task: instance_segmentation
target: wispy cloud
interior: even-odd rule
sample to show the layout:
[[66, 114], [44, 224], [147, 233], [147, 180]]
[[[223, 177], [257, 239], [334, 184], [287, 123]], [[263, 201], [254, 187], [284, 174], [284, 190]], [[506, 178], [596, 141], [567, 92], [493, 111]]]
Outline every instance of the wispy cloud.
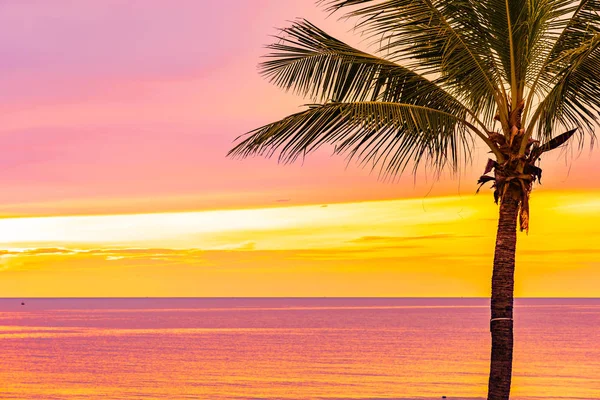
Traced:
[[351, 243], [363, 244], [382, 243], [401, 243], [409, 241], [431, 240], [446, 239], [456, 239], [473, 238], [477, 238], [484, 237], [481, 235], [463, 235], [447, 233], [437, 234], [414, 236], [364, 236], [348, 241]]

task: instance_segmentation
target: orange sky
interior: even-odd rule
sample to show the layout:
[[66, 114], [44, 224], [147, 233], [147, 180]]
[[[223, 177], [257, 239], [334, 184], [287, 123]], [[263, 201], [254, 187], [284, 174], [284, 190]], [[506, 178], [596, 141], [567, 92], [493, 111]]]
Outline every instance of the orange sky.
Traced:
[[[275, 27], [300, 15], [358, 47], [367, 48], [362, 40], [348, 32], [350, 24], [328, 17], [309, 0], [286, 2], [272, 0], [203, 2], [184, 0], [166, 9], [164, 2], [15, 2], [1, 5], [0, 26], [11, 35], [1, 35], [0, 50], [7, 61], [0, 68], [0, 104], [3, 153], [1, 164], [0, 228], [0, 296], [488, 296], [497, 209], [488, 190], [474, 196], [477, 181], [488, 155], [476, 150], [473, 165], [457, 176], [404, 176], [397, 183], [379, 182], [375, 174], [329, 156], [331, 149], [323, 149], [300, 165], [280, 166], [273, 160], [231, 160], [224, 158], [235, 136], [295, 111], [309, 100], [282, 93], [259, 77], [255, 68]], [[563, 152], [545, 158], [543, 186], [533, 193], [531, 235], [520, 235], [518, 251], [517, 296], [599, 296], [600, 230], [600, 152], [590, 154], [586, 148], [576, 160]]]
[[[0, 292], [5, 296], [409, 296], [485, 296], [489, 293], [489, 280], [494, 240], [496, 207], [487, 195], [463, 196], [238, 210], [173, 213], [3, 219], [0, 223], [0, 242], [5, 249], [0, 257]], [[560, 296], [599, 297], [600, 251], [597, 245], [600, 234], [600, 191], [540, 192], [532, 198], [532, 228], [529, 235], [520, 235], [516, 292], [517, 296]]]

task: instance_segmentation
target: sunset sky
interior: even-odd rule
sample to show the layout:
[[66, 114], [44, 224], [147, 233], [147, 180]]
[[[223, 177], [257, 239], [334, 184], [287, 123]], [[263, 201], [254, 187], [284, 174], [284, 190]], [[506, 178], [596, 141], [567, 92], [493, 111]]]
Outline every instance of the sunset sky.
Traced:
[[[278, 165], [275, 159], [232, 160], [224, 157], [238, 135], [294, 112], [310, 100], [284, 93], [261, 78], [256, 67], [277, 29], [302, 16], [334, 35], [368, 51], [368, 43], [350, 31], [352, 23], [324, 13], [312, 0], [238, 0], [165, 2], [156, 0], [83, 2], [30, 0], [0, 3], [0, 99], [2, 154], [0, 161], [0, 297], [67, 296], [488, 296], [497, 212], [489, 189], [475, 195], [477, 177], [482, 174], [488, 154], [477, 150], [472, 165], [456, 176], [447, 173], [438, 179], [422, 170], [416, 178], [408, 174], [395, 182], [381, 182], [375, 173], [332, 156], [327, 147], [297, 165]], [[531, 234], [518, 236], [516, 296], [599, 297], [600, 289], [600, 151], [589, 152], [589, 141], [582, 150], [560, 151], [543, 158], [544, 178], [531, 197]]]

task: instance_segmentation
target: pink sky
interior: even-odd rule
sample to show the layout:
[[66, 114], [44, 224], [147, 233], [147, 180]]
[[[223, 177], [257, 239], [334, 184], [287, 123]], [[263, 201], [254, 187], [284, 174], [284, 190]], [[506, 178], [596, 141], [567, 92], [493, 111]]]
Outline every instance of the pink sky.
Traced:
[[[347, 32], [351, 26], [325, 14], [310, 0], [260, 0], [180, 1], [169, 3], [154, 0], [85, 2], [28, 0], [16, 2], [0, 2], [0, 54], [4, 62], [0, 65], [0, 135], [2, 139], [0, 215], [18, 215], [128, 212], [275, 205], [282, 200], [293, 204], [465, 193], [474, 193], [476, 179], [485, 163], [485, 154], [475, 156], [475, 164], [458, 179], [438, 182], [421, 180], [417, 186], [408, 174], [396, 185], [378, 182], [374, 173], [346, 166], [342, 158], [330, 158], [327, 149], [306, 160], [305, 165], [278, 166], [275, 160], [231, 160], [224, 158], [235, 136], [298, 110], [307, 100], [283, 93], [258, 76], [256, 66], [276, 26], [285, 26], [288, 20], [303, 16], [332, 34], [361, 46], [360, 38]], [[570, 168], [564, 157], [548, 156], [554, 165], [546, 164], [543, 190], [600, 188], [598, 151], [591, 157], [586, 149]]]

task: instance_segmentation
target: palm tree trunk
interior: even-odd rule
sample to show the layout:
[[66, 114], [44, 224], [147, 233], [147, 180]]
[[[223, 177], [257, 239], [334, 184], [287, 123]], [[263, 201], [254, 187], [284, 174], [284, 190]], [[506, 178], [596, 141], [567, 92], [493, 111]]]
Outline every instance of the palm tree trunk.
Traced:
[[488, 395], [488, 400], [508, 400], [510, 395], [512, 368], [513, 344], [513, 306], [515, 257], [517, 233], [517, 219], [519, 211], [519, 195], [511, 188], [503, 197], [501, 202], [493, 268], [491, 306], [491, 316], [490, 327], [492, 343]]

